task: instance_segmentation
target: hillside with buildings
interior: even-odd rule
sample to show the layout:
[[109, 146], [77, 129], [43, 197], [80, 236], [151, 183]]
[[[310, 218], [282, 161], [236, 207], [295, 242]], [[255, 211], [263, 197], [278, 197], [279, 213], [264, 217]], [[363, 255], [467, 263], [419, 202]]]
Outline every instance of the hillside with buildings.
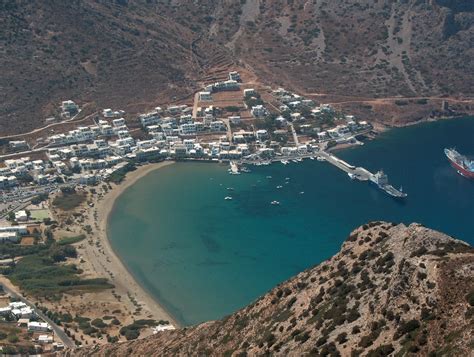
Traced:
[[[473, 5], [469, 0], [456, 1], [436, 0], [395, 2], [377, 1], [242, 1], [238, 0], [204, 1], [86, 1], [67, 3], [52, 0], [26, 3], [15, 0], [0, 3], [0, 44], [2, 48], [0, 88], [4, 99], [0, 105], [1, 135], [23, 133], [62, 118], [57, 106], [61, 101], [72, 99], [85, 109], [79, 117], [93, 113], [98, 109], [118, 106], [135, 114], [166, 102], [192, 100], [191, 96], [197, 89], [222, 78], [230, 67], [244, 72], [256, 83], [283, 86], [328, 103], [341, 102], [357, 115], [395, 125], [435, 116], [441, 112], [446, 116], [453, 115], [438, 101], [424, 101], [419, 106], [415, 101], [420, 99], [446, 97], [457, 112], [472, 112], [472, 101], [464, 101], [472, 95], [473, 33]], [[395, 102], [394, 97], [414, 97], [413, 101]]]
[[385, 356], [393, 353], [403, 355], [455, 356], [468, 355], [472, 349], [474, 306], [474, 250], [465, 243], [417, 224], [406, 225], [381, 222], [372, 222], [353, 231], [334, 257], [279, 285], [247, 307], [223, 319], [180, 330], [162, 332], [143, 340], [85, 348], [66, 354], [79, 356], [164, 355], [214, 355], [219, 356], [272, 355], [301, 355], [307, 353], [318, 356]]

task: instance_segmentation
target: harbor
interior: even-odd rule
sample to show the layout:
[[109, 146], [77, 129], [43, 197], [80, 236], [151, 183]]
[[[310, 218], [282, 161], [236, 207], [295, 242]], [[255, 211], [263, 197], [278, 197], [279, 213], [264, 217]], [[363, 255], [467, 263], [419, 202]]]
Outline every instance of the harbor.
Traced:
[[337, 157], [333, 154], [329, 152], [317, 149], [313, 152], [302, 154], [298, 154], [288, 157], [277, 156], [268, 160], [254, 159], [244, 159], [237, 161], [230, 161], [230, 167], [229, 172], [234, 175], [238, 174], [242, 171], [246, 171], [245, 168], [242, 170], [243, 165], [268, 165], [275, 162], [280, 162], [286, 165], [291, 161], [294, 162], [299, 162], [307, 158], [314, 160], [315, 158], [319, 161], [325, 161], [347, 173], [347, 174], [351, 180], [367, 181], [376, 185], [381, 190], [393, 198], [402, 199], [407, 197], [407, 194], [401, 188], [397, 189], [388, 182], [388, 176], [381, 170], [375, 173], [375, 174], [363, 167], [356, 167]]

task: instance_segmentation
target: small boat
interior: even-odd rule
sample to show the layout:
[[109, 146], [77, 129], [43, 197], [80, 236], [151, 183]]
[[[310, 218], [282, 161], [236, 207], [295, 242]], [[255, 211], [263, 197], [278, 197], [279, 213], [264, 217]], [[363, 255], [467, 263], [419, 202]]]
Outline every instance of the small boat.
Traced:
[[281, 163], [285, 165], [286, 165], [290, 162], [287, 160], [281, 160]]
[[252, 171], [246, 167], [242, 167], [240, 171], [245, 173], [249, 173]]
[[354, 176], [356, 175], [352, 173], [348, 173], [349, 178], [352, 180], [354, 180], [356, 176]]
[[271, 205], [280, 205], [280, 202], [275, 200], [271, 202]]
[[296, 162], [300, 162], [304, 159], [300, 158], [295, 159], [298, 161]]
[[227, 190], [232, 191], [235, 189], [231, 187], [227, 187]]
[[301, 195], [304, 194], [304, 191], [302, 191], [298, 193]]
[[279, 185], [275, 187], [278, 189], [280, 189], [284, 186]]
[[295, 159], [290, 160], [295, 163], [297, 163], [299, 161]]
[[227, 196], [226, 195], [225, 200], [232, 200], [232, 197], [231, 196]]
[[318, 156], [317, 159], [317, 161], [323, 162], [327, 160], [323, 157], [321, 156]]
[[267, 179], [271, 179], [273, 177], [271, 176], [266, 176]]
[[316, 159], [312, 156], [309, 158], [312, 160]]
[[288, 177], [285, 178], [286, 182], [287, 181], [291, 179]]

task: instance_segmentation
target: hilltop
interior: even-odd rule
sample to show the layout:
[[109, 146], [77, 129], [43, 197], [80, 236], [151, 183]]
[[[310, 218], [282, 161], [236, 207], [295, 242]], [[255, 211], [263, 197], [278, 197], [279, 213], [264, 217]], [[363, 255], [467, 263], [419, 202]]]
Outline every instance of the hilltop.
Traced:
[[393, 97], [451, 99], [453, 109], [458, 113], [469, 113], [473, 111], [472, 97], [473, 67], [474, 4], [469, 0], [411, 0], [396, 2], [367, 0], [333, 1], [315, 0], [269, 1], [221, 0], [217, 1], [117, 0], [63, 2], [52, 0], [25, 3], [18, 0], [8, 0], [0, 4], [1, 91], [0, 116], [2, 135], [25, 132], [44, 125], [45, 118], [55, 114], [61, 100], [72, 99], [91, 110], [110, 107], [124, 110], [133, 114], [170, 101], [192, 100], [191, 94], [203, 85], [221, 78], [229, 68], [243, 71], [258, 85], [281, 85], [324, 102], [343, 102], [356, 115], [393, 124], [416, 121], [431, 116], [453, 115], [452, 111], [441, 114], [441, 100], [431, 101], [420, 106], [414, 102], [394, 103]]
[[340, 252], [330, 259], [277, 286], [249, 306], [223, 319], [180, 330], [164, 332], [142, 340], [80, 349], [65, 354], [79, 356], [99, 355], [103, 356], [144, 355], [213, 355], [217, 356], [274, 355], [300, 355], [308, 353], [321, 356], [380, 356], [401, 352], [415, 355], [467, 355], [472, 349], [474, 306], [474, 250], [465, 243], [417, 224], [406, 225], [381, 222], [372, 222], [354, 230], [342, 246]]

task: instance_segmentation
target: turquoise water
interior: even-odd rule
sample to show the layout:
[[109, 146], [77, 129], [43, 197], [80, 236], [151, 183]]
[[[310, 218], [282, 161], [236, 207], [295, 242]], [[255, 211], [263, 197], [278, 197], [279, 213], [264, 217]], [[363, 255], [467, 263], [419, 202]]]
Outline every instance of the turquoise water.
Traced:
[[[120, 196], [110, 217], [108, 231], [114, 248], [142, 284], [182, 323], [187, 325], [222, 317], [249, 303], [278, 283], [335, 254], [352, 229], [371, 220], [387, 220], [397, 222], [419, 222], [474, 244], [474, 183], [458, 175], [450, 166], [443, 153], [443, 147], [456, 146], [461, 153], [474, 155], [474, 117], [419, 125], [402, 129], [394, 129], [359, 147], [341, 151], [336, 154], [351, 163], [373, 170], [384, 169], [395, 186], [402, 185], [409, 196], [405, 203], [397, 202], [367, 183], [351, 181], [347, 175], [327, 163], [309, 160], [296, 164], [253, 167], [252, 173], [235, 176], [227, 175], [227, 166], [199, 163], [178, 163], [153, 172], [128, 189]], [[269, 205], [272, 200], [280, 200], [281, 206]], [[230, 202], [223, 199], [228, 195], [234, 197]]]

